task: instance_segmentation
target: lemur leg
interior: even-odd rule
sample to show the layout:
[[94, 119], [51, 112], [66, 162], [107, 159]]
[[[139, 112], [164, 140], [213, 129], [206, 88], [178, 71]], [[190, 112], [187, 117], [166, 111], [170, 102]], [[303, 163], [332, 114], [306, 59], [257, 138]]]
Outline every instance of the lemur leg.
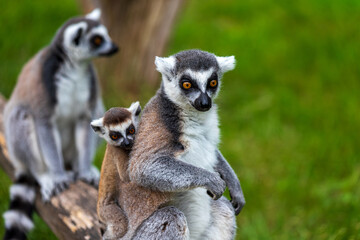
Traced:
[[45, 172], [38, 174], [34, 173], [34, 176], [40, 185], [41, 189], [42, 196], [45, 201], [49, 200], [52, 195], [57, 194], [66, 189], [70, 181], [70, 179], [65, 170], [63, 157], [60, 144], [61, 144], [60, 137], [58, 130], [49, 120], [45, 119], [35, 119], [35, 129], [42, 158], [43, 161], [47, 168]]
[[181, 211], [174, 207], [170, 206], [159, 209], [156, 211], [138, 227], [132, 240], [140, 240], [144, 239], [151, 240], [159, 239], [164, 240], [182, 240], [189, 239], [189, 232], [185, 216]]
[[78, 153], [78, 167], [74, 169], [78, 169], [78, 178], [83, 180], [93, 185], [97, 186], [99, 181], [99, 177], [100, 175], [98, 169], [92, 165], [94, 155], [96, 148], [96, 136], [90, 126], [90, 119], [85, 118], [78, 121], [75, 127], [75, 131], [76, 145]]
[[[63, 170], [63, 165], [59, 166], [59, 162], [62, 163], [62, 158], [58, 156], [59, 148], [56, 143], [55, 136], [51, 128], [43, 130], [49, 126], [47, 125], [42, 126], [42, 124], [36, 122], [27, 108], [23, 107], [16, 107], [6, 119], [5, 122], [6, 137], [10, 158], [14, 166], [16, 176], [30, 173], [38, 182], [41, 188], [42, 197], [45, 201], [50, 199], [51, 195], [64, 189], [67, 178]], [[46, 143], [42, 145], [45, 141]]]
[[236, 221], [234, 211], [234, 209], [229, 201], [224, 197], [219, 198], [221, 199], [216, 200], [212, 200], [211, 207], [212, 207], [211, 216], [212, 220], [209, 226], [205, 232], [200, 239], [215, 240], [230, 240], [234, 239], [236, 231]]
[[128, 226], [128, 221], [127, 217], [123, 211], [116, 202], [119, 192], [118, 184], [120, 180], [119, 177], [116, 166], [111, 158], [104, 158], [101, 171], [102, 171], [99, 186], [99, 192], [97, 206], [97, 212], [100, 220], [105, 223], [107, 227], [106, 231], [103, 236], [104, 239], [117, 239], [123, 236], [127, 232]]

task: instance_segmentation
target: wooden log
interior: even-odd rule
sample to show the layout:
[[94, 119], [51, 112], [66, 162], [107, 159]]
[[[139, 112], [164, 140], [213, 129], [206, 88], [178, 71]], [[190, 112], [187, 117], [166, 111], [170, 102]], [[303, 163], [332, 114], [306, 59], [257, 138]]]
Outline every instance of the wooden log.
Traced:
[[[104, 228], [103, 224], [98, 221], [96, 210], [97, 194], [97, 190], [93, 187], [83, 182], [79, 181], [70, 185], [69, 188], [57, 196], [51, 198], [50, 202], [46, 203], [42, 202], [38, 188], [35, 205], [36, 210], [40, 216], [48, 225], [59, 239], [67, 240], [72, 239], [72, 240], [83, 239], [87, 240], [92, 239], [96, 240], [101, 239], [101, 229]], [[9, 160], [9, 156], [7, 150], [4, 136], [3, 119], [3, 110], [6, 103], [5, 99], [0, 94], [0, 165], [13, 181], [14, 179], [14, 170]]]

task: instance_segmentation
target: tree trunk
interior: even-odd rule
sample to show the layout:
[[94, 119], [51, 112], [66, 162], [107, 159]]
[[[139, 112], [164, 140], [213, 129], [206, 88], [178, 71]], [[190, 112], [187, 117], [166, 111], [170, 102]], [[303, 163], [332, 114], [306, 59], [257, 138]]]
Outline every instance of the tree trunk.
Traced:
[[155, 89], [158, 85], [161, 76], [156, 72], [154, 62], [155, 56], [162, 56], [166, 47], [174, 20], [183, 0], [96, 0], [91, 2], [88, 0], [80, 0], [82, 6], [85, 12], [89, 12], [93, 7], [100, 7], [102, 11], [102, 20], [109, 31], [110, 35], [120, 48], [120, 52], [109, 60], [103, 59], [96, 61], [100, 79], [104, 92], [113, 96], [125, 95], [128, 97], [138, 97], [142, 90], [150, 88]]

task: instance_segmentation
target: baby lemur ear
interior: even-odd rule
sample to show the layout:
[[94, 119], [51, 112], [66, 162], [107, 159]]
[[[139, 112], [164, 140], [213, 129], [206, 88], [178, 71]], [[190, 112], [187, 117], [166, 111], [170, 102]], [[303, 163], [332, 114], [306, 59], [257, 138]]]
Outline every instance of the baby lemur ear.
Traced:
[[100, 119], [93, 120], [90, 124], [92, 128], [98, 135], [103, 136], [105, 133], [105, 131], [103, 123], [103, 118], [98, 118]]
[[228, 57], [216, 57], [218, 63], [221, 71], [223, 73], [227, 72], [234, 69], [236, 61], [234, 56], [230, 56]]
[[168, 79], [169, 80], [174, 76], [174, 72], [176, 60], [173, 56], [165, 58], [156, 56], [155, 59], [155, 63], [157, 71], [166, 76]]
[[87, 19], [96, 20], [94, 21], [99, 21], [101, 16], [101, 10], [98, 8], [95, 9], [91, 12], [85, 16]]
[[139, 102], [138, 101], [133, 103], [132, 103], [130, 107], [128, 109], [130, 112], [136, 116], [140, 116], [139, 115], [141, 111], [141, 107]]

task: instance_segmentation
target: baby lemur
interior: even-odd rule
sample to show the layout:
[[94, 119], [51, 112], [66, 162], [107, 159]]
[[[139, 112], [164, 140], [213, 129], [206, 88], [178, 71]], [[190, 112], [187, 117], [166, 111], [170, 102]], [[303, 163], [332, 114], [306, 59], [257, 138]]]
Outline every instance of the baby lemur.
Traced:
[[[227, 57], [220, 57], [204, 51], [196, 50], [187, 50], [166, 58], [156, 57], [155, 63], [158, 71], [162, 74], [162, 85], [158, 92], [149, 102], [143, 111], [136, 138], [130, 157], [128, 169], [131, 181], [146, 188], [167, 193], [171, 196], [171, 200], [168, 204], [173, 206], [185, 214], [191, 239], [216, 239], [226, 240], [234, 238], [236, 225], [235, 220], [235, 214], [238, 214], [244, 205], [245, 201], [239, 181], [233, 170], [218, 149], [219, 133], [217, 107], [213, 102], [219, 91], [222, 77], [224, 73], [234, 68], [235, 60], [233, 56]], [[232, 206], [228, 200], [222, 196], [226, 186], [229, 188]], [[213, 198], [208, 197], [209, 193]]]
[[[100, 117], [104, 112], [98, 81], [91, 60], [101, 56], [109, 56], [115, 53], [118, 49], [109, 36], [106, 27], [100, 23], [100, 10], [96, 9], [88, 15], [70, 19], [58, 30], [50, 45], [38, 52], [23, 68], [20, 74], [15, 88], [4, 110], [4, 125], [6, 141], [10, 159], [15, 171], [16, 178], [15, 183], [10, 190], [11, 199], [10, 208], [4, 215], [6, 230], [5, 239], [25, 239], [25, 233], [32, 228], [31, 214], [35, 193], [34, 184], [39, 184], [43, 200], [48, 201], [50, 197], [64, 190], [74, 178], [83, 180], [94, 185], [98, 185], [99, 172], [92, 164], [94, 152], [97, 145], [97, 136], [92, 131], [89, 125], [92, 119]], [[75, 174], [68, 174], [67, 169], [71, 169]]]
[[139, 117], [141, 109], [139, 103], [137, 102], [132, 104], [129, 108], [112, 108], [106, 112], [102, 118], [92, 121], [91, 125], [95, 132], [107, 141], [107, 146], [105, 156], [102, 164], [97, 209], [99, 219], [106, 224], [107, 228], [103, 236], [104, 239], [163, 239], [180, 240], [188, 238], [188, 232], [185, 217], [180, 211], [173, 207], [163, 205], [169, 201], [168, 194], [144, 188], [129, 180], [128, 167], [129, 156], [134, 140], [138, 125]]

